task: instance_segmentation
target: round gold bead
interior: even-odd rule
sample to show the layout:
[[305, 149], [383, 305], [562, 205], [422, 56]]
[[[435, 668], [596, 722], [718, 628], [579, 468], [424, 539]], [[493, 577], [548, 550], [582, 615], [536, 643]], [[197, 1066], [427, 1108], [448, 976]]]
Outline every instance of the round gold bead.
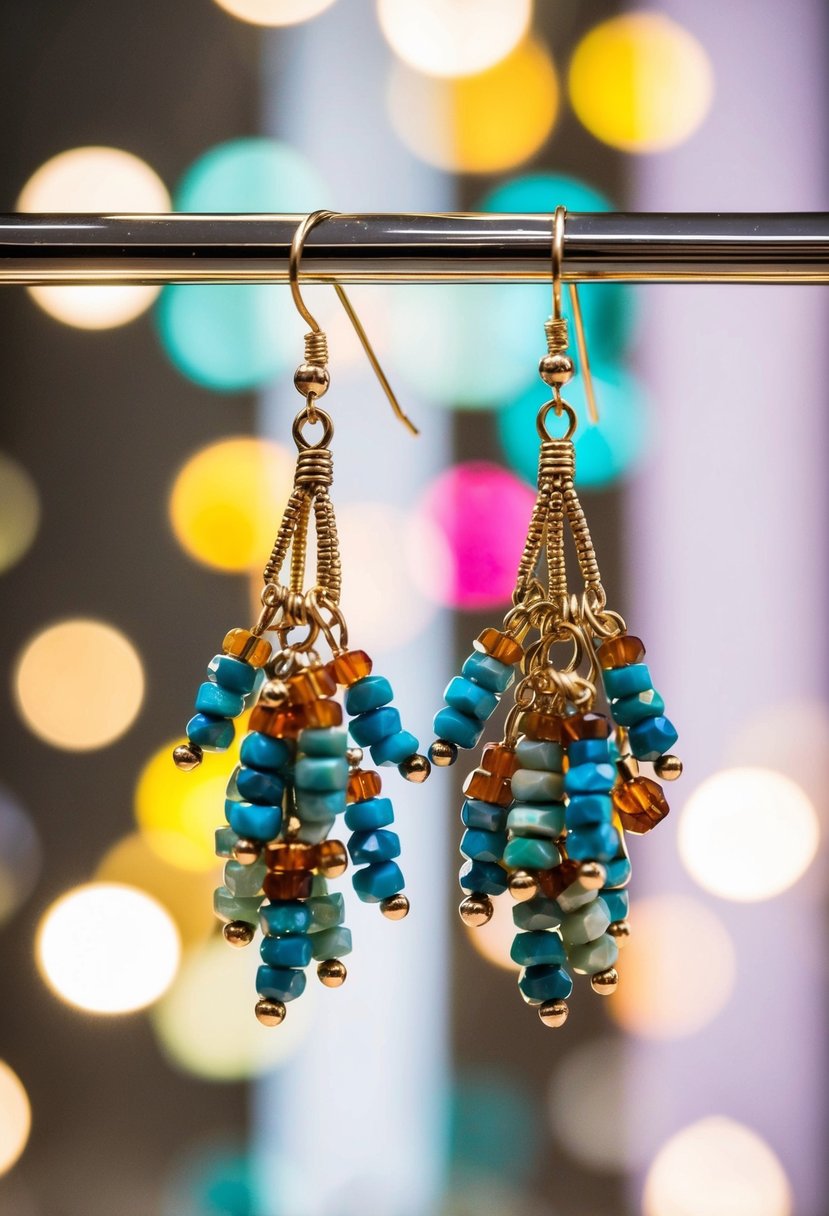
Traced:
[[277, 708], [287, 703], [290, 694], [287, 685], [279, 679], [265, 681], [260, 691], [257, 704], [267, 708]]
[[252, 865], [257, 861], [261, 853], [261, 848], [259, 844], [254, 841], [248, 839], [240, 838], [235, 844], [233, 849], [234, 859], [243, 865]]
[[578, 875], [578, 881], [586, 890], [599, 890], [604, 886], [606, 879], [606, 870], [599, 862], [585, 862], [580, 867]]
[[410, 904], [408, 899], [403, 893], [398, 893], [382, 900], [380, 904], [380, 910], [383, 916], [393, 921], [398, 921], [404, 919], [408, 914], [410, 910]]
[[671, 754], [667, 754], [658, 758], [654, 763], [654, 770], [657, 777], [666, 781], [672, 781], [678, 779], [681, 775], [683, 771], [683, 766], [682, 762], [678, 756]]
[[429, 747], [429, 758], [434, 765], [440, 767], [447, 767], [454, 764], [458, 756], [458, 747], [453, 743], [444, 740], [438, 739]]
[[567, 383], [572, 379], [575, 369], [574, 362], [570, 356], [562, 352], [546, 354], [539, 362], [539, 373], [543, 381], [551, 386], [561, 386]]
[[405, 779], [411, 782], [419, 784], [425, 782], [431, 773], [431, 765], [426, 756], [415, 753], [398, 766], [398, 770]]
[[479, 927], [489, 922], [492, 917], [494, 910], [491, 899], [485, 894], [470, 894], [459, 904], [459, 914], [464, 924], [469, 927]]
[[522, 902], [534, 898], [538, 893], [538, 883], [536, 877], [525, 870], [517, 870], [509, 877], [508, 885], [511, 896], [516, 902]]
[[324, 986], [331, 988], [336, 988], [341, 986], [345, 981], [347, 977], [347, 970], [344, 964], [340, 960], [334, 959], [319, 962], [317, 969], [317, 974], [320, 981]]
[[249, 945], [253, 940], [255, 931], [253, 926], [245, 922], [239, 921], [233, 921], [224, 925], [222, 930], [225, 941], [232, 946], [239, 948]]
[[286, 1009], [283, 1002], [266, 998], [261, 998], [256, 1002], [255, 1011], [256, 1017], [261, 1024], [271, 1027], [281, 1024], [286, 1015]]
[[355, 746], [347, 748], [346, 757], [350, 771], [354, 771], [360, 767], [364, 757], [364, 753], [362, 748]]
[[172, 754], [175, 766], [183, 771], [191, 771], [200, 765], [203, 759], [203, 752], [200, 746], [191, 742], [176, 746]]
[[321, 398], [327, 391], [330, 383], [330, 376], [327, 368], [306, 362], [299, 365], [294, 374], [294, 384], [298, 392], [306, 397], [312, 394], [317, 399]]
[[348, 867], [348, 856], [346, 848], [340, 841], [324, 841], [325, 848], [320, 858], [317, 869], [320, 874], [327, 878], [336, 878], [344, 874]]
[[569, 1013], [569, 1009], [567, 1003], [561, 1000], [551, 1000], [544, 1003], [538, 1007], [538, 1014], [540, 1019], [545, 1026], [556, 1028], [561, 1027], [566, 1021]]
[[611, 967], [604, 971], [594, 974], [591, 978], [591, 986], [594, 992], [604, 996], [612, 994], [615, 990], [619, 981], [619, 977], [615, 968]]
[[622, 920], [610, 924], [606, 932], [615, 939], [618, 948], [624, 947], [629, 939], [631, 931], [628, 920]]

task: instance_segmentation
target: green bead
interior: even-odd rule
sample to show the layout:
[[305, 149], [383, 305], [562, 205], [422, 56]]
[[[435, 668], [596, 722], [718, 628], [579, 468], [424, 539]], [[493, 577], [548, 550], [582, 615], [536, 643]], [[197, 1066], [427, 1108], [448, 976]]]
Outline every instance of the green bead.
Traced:
[[563, 804], [550, 804], [538, 806], [530, 804], [516, 803], [510, 810], [507, 817], [507, 829], [515, 836], [542, 837], [556, 839], [563, 833], [565, 822], [565, 808]]
[[327, 727], [325, 728], [309, 728], [300, 732], [297, 745], [299, 753], [311, 757], [344, 757], [348, 747], [347, 731]]
[[348, 763], [344, 756], [339, 757], [305, 757], [297, 761], [294, 771], [294, 779], [297, 789], [319, 792], [339, 791], [346, 788], [348, 777]]
[[517, 903], [513, 908], [513, 922], [518, 929], [533, 931], [555, 929], [561, 925], [563, 914], [557, 903], [544, 897], [536, 897], [530, 900]]
[[569, 962], [577, 973], [591, 975], [606, 970], [614, 965], [618, 957], [618, 946], [613, 937], [608, 934], [604, 934], [598, 938], [587, 943], [575, 946], [568, 951]]
[[513, 797], [516, 801], [531, 803], [552, 803], [562, 800], [564, 789], [564, 778], [560, 772], [543, 771], [518, 768], [511, 778], [511, 789]]
[[520, 739], [516, 747], [516, 754], [520, 768], [549, 772], [558, 772], [562, 771], [564, 751], [559, 743], [548, 741], [535, 740], [525, 737]]
[[587, 889], [577, 880], [558, 895], [557, 900], [563, 912], [570, 913], [593, 902], [597, 897], [596, 889]]
[[214, 912], [217, 918], [224, 922], [240, 921], [255, 926], [259, 920], [259, 910], [262, 897], [235, 897], [225, 886], [220, 886], [214, 892]]
[[313, 895], [306, 903], [311, 915], [311, 925], [312, 931], [331, 928], [343, 923], [345, 912], [343, 895], [339, 893], [320, 895]]
[[237, 842], [240, 839], [237, 833], [229, 826], [225, 826], [215, 830], [215, 852], [217, 857], [224, 858], [232, 858], [234, 855], [234, 849]]
[[260, 858], [250, 865], [246, 865], [234, 860], [228, 860], [224, 869], [224, 884], [234, 897], [249, 898], [260, 894], [266, 871], [265, 859]]
[[314, 960], [321, 961], [342, 957], [352, 951], [352, 937], [350, 929], [342, 925], [314, 932], [310, 938]]
[[562, 922], [561, 935], [569, 951], [571, 947], [593, 941], [605, 933], [610, 923], [607, 907], [601, 899], [596, 898], [585, 906], [567, 914]]
[[559, 864], [561, 858], [558, 849], [548, 840], [525, 837], [516, 837], [508, 842], [503, 855], [504, 865], [511, 869], [550, 869]]

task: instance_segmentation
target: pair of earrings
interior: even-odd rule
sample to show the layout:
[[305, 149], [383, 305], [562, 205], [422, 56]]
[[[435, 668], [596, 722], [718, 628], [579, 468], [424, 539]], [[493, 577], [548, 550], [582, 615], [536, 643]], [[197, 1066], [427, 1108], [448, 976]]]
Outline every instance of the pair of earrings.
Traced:
[[[194, 768], [206, 750], [225, 750], [234, 739], [234, 719], [251, 706], [250, 727], [226, 791], [226, 825], [216, 832], [216, 852], [225, 860], [224, 883], [215, 893], [215, 911], [229, 944], [246, 946], [262, 928], [255, 1014], [266, 1026], [282, 1023], [288, 1002], [302, 995], [312, 960], [324, 986], [342, 985], [352, 944], [341, 895], [328, 887], [352, 863], [356, 895], [396, 921], [409, 913], [391, 800], [383, 795], [379, 769], [395, 768], [415, 783], [477, 745], [503, 694], [515, 686], [501, 742], [485, 746], [479, 764], [464, 783], [460, 916], [468, 926], [483, 926], [493, 915], [492, 898], [510, 891], [517, 933], [511, 951], [522, 997], [549, 1027], [564, 1024], [574, 971], [590, 976], [593, 990], [606, 995], [617, 987], [617, 953], [626, 940], [630, 865], [624, 834], [648, 832], [669, 812], [660, 784], [639, 771], [643, 761], [663, 780], [680, 776], [682, 763], [669, 752], [677, 738], [644, 661], [644, 647], [607, 603], [591, 536], [574, 484], [576, 416], [560, 390], [574, 375], [560, 293], [565, 209], [556, 209], [553, 226], [553, 312], [545, 327], [548, 349], [538, 368], [553, 397], [540, 408], [538, 490], [510, 608], [500, 628], [486, 628], [444, 695], [428, 760], [402, 723], [388, 679], [374, 673], [368, 653], [351, 647], [340, 604], [341, 570], [335, 517], [329, 494], [333, 476], [331, 417], [316, 405], [329, 386], [326, 338], [302, 301], [297, 280], [306, 233], [331, 213], [314, 212], [296, 229], [289, 272], [294, 301], [311, 328], [294, 382], [306, 401], [292, 428], [298, 452], [293, 489], [263, 578], [262, 609], [252, 629], [230, 629], [199, 688], [186, 742], [173, 752], [179, 768]], [[396, 411], [407, 425], [342, 288], [336, 290]], [[576, 594], [569, 587], [564, 535], [570, 529], [582, 584]], [[306, 549], [312, 516], [318, 545], [314, 581], [306, 588]], [[571, 288], [582, 369], [589, 378], [576, 290]], [[550, 436], [549, 415], [568, 420], [563, 438]], [[347, 846], [330, 835], [340, 816], [350, 833]], [[321, 424], [320, 441], [309, 444], [304, 430]], [[345, 732], [338, 689], [350, 722]], [[375, 768], [365, 767], [365, 748]]]

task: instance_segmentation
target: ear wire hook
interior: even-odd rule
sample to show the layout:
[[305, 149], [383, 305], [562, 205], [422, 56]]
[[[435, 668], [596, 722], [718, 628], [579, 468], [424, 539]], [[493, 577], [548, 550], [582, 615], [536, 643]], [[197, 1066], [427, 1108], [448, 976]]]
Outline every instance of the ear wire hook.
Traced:
[[[337, 213], [326, 210], [319, 210], [309, 214], [299, 225], [292, 240], [289, 256], [289, 279], [293, 301], [297, 309], [310, 328], [311, 333], [306, 340], [306, 358], [310, 349], [324, 355], [323, 362], [327, 362], [327, 341], [319, 324], [305, 304], [299, 285], [300, 265], [307, 236], [317, 224], [334, 217]], [[413, 435], [419, 435], [418, 429], [401, 407], [379, 362], [364, 328], [343, 288], [335, 279], [333, 285], [342, 306], [352, 325], [375, 375], [383, 390], [396, 416]]]
[[[594, 425], [598, 423], [599, 417], [586, 342], [582, 311], [578, 294], [577, 284], [573, 282], [568, 285], [572, 309], [579, 363], [584, 379], [589, 420]], [[553, 215], [551, 260], [552, 265], [553, 321], [560, 321], [562, 317], [562, 275], [566, 210], [565, 206], [557, 206]]]

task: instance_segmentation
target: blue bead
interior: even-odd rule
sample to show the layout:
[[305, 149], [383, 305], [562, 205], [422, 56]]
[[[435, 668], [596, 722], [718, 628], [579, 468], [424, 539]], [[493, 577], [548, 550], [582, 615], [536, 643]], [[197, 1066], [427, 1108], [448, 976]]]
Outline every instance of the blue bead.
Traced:
[[518, 983], [520, 990], [529, 1003], [538, 1004], [551, 1000], [565, 999], [570, 996], [573, 986], [572, 978], [561, 966], [551, 965], [528, 966], [521, 972]]
[[352, 948], [352, 935], [350, 930], [342, 924], [315, 932], [311, 938], [311, 943], [314, 960], [321, 961], [332, 959], [339, 959], [351, 952]]
[[228, 820], [232, 828], [240, 837], [257, 840], [268, 841], [273, 839], [278, 835], [282, 825], [282, 809], [277, 806], [265, 806], [243, 802], [227, 801], [225, 807]]
[[622, 726], [631, 727], [650, 718], [656, 718], [663, 714], [664, 708], [664, 701], [660, 694], [651, 689], [640, 694], [622, 698], [613, 702], [611, 708], [611, 713], [616, 723]]
[[389, 704], [393, 699], [393, 692], [390, 682], [383, 676], [369, 675], [357, 681], [346, 690], [344, 703], [346, 711], [352, 717]]
[[399, 838], [396, 833], [380, 829], [375, 831], [365, 831], [355, 832], [350, 838], [348, 845], [348, 851], [353, 863], [357, 865], [373, 864], [379, 862], [389, 861], [399, 856], [401, 851]]
[[616, 888], [626, 886], [630, 879], [632, 867], [629, 858], [623, 856], [606, 863], [606, 888]]
[[257, 670], [245, 662], [231, 655], [217, 654], [208, 665], [208, 679], [222, 688], [235, 693], [245, 695], [253, 691]]
[[227, 718], [234, 718], [240, 714], [244, 707], [243, 695], [225, 689], [214, 683], [207, 681], [199, 686], [195, 700], [195, 708], [198, 713]]
[[297, 833], [297, 840], [303, 843], [316, 844], [326, 839], [330, 834], [335, 825], [335, 817], [330, 815], [327, 819], [301, 820]]
[[400, 892], [404, 885], [403, 874], [395, 861], [384, 861], [357, 871], [352, 875], [352, 885], [359, 898], [364, 902], [379, 902]]
[[394, 822], [394, 814], [392, 802], [387, 798], [378, 797], [351, 804], [347, 809], [345, 815], [345, 824], [352, 831], [372, 831], [389, 825]]
[[506, 833], [487, 831], [479, 829], [467, 829], [462, 836], [460, 844], [460, 852], [470, 860], [489, 862], [497, 862], [501, 860], [507, 843]]
[[401, 731], [401, 721], [399, 711], [390, 705], [372, 710], [360, 715], [351, 721], [349, 728], [352, 738], [360, 747], [364, 747], [379, 743], [382, 739]]
[[629, 896], [627, 891], [623, 890], [615, 891], [603, 889], [599, 895], [607, 908], [611, 924], [626, 919], [629, 911]]
[[605, 933], [591, 941], [571, 947], [568, 952], [569, 961], [574, 971], [581, 974], [593, 975], [606, 970], [614, 965], [618, 957], [618, 946], [612, 935]]
[[303, 968], [308, 966], [314, 956], [311, 938], [305, 933], [286, 936], [265, 936], [260, 945], [260, 955], [264, 963], [273, 968]]
[[569, 744], [567, 750], [569, 766], [573, 767], [588, 763], [608, 763], [611, 759], [609, 739], [589, 739], [577, 740]]
[[262, 904], [259, 910], [260, 925], [263, 933], [267, 935], [303, 934], [310, 928], [312, 921], [312, 913], [307, 904], [299, 901], [286, 901], [282, 902]]
[[535, 740], [524, 737], [518, 741], [515, 749], [519, 767], [523, 769], [548, 772], [562, 772], [564, 751], [559, 743], [549, 741]]
[[515, 678], [513, 668], [486, 654], [474, 650], [471, 655], [465, 660], [461, 670], [461, 675], [493, 693], [502, 694], [511, 686]]
[[254, 676], [254, 682], [252, 690], [244, 695], [244, 705], [245, 709], [252, 708], [258, 700], [260, 691], [265, 679], [265, 672], [263, 668], [256, 668]]
[[266, 998], [288, 1002], [298, 998], [304, 991], [306, 984], [306, 972], [300, 969], [278, 968], [262, 964], [257, 970], [256, 979], [256, 989], [259, 995]]
[[565, 775], [564, 782], [565, 792], [569, 795], [596, 793], [606, 793], [613, 789], [617, 776], [617, 772], [614, 765], [608, 763], [589, 763], [571, 767]]
[[242, 766], [237, 772], [235, 782], [237, 790], [241, 800], [266, 805], [280, 805], [284, 794], [285, 782], [281, 777]]
[[327, 792], [345, 789], [348, 781], [348, 762], [344, 757], [305, 757], [297, 761], [294, 771], [294, 779], [297, 789], [308, 790], [316, 792]]
[[215, 852], [217, 857], [222, 858], [229, 858], [234, 856], [234, 847], [239, 838], [237, 834], [228, 826], [217, 828], [215, 834]]
[[241, 743], [240, 758], [242, 765], [264, 772], [282, 772], [292, 759], [292, 750], [289, 744], [283, 739], [272, 738], [260, 732], [253, 731], [247, 734]]
[[445, 707], [436, 714], [433, 723], [435, 733], [438, 738], [455, 744], [461, 748], [468, 749], [474, 748], [478, 742], [483, 732], [483, 726], [478, 720], [456, 710], [450, 707]]
[[549, 931], [532, 931], [518, 933], [513, 942], [510, 953], [511, 960], [520, 966], [541, 965], [561, 965], [565, 963], [566, 957], [563, 941], [557, 933]]
[[570, 832], [567, 839], [567, 853], [570, 860], [580, 861], [595, 860], [603, 863], [611, 861], [618, 853], [620, 841], [616, 828], [611, 823], [601, 823], [591, 827], [580, 828]]
[[331, 758], [344, 757], [348, 748], [348, 739], [347, 732], [329, 727], [304, 729], [298, 737], [298, 751], [305, 756], [316, 758]]
[[512, 805], [507, 818], [507, 827], [514, 836], [531, 836], [555, 839], [562, 834], [565, 824], [565, 808], [563, 804], [548, 804], [539, 806], [521, 803]]
[[643, 721], [632, 727], [629, 733], [629, 741], [633, 755], [639, 760], [654, 761], [669, 750], [677, 742], [678, 734], [670, 720], [662, 716], [657, 716]]
[[548, 839], [517, 836], [511, 839], [504, 850], [503, 859], [504, 864], [511, 869], [551, 869], [560, 863], [561, 855], [554, 843]]
[[513, 908], [513, 922], [517, 928], [530, 931], [546, 930], [558, 928], [561, 924], [563, 919], [563, 913], [556, 902], [543, 897], [534, 897], [533, 899], [516, 904]]
[[470, 861], [460, 868], [459, 879], [461, 888], [467, 891], [481, 894], [498, 895], [507, 890], [507, 875], [501, 866], [494, 863], [479, 861]]
[[296, 788], [296, 800], [298, 816], [303, 821], [314, 822], [329, 821], [346, 810], [346, 790], [340, 790], [320, 792]]
[[232, 720], [203, 713], [197, 713], [187, 724], [186, 731], [189, 741], [199, 745], [204, 751], [222, 751], [227, 749], [233, 741], [235, 734], [235, 727]]
[[571, 797], [566, 807], [566, 824], [569, 829], [589, 827], [599, 824], [608, 824], [612, 822], [613, 810], [612, 797], [608, 794], [586, 794]]
[[418, 751], [419, 740], [408, 731], [401, 730], [370, 746], [370, 752], [373, 762], [379, 766], [399, 765]]
[[447, 705], [463, 714], [481, 721], [486, 721], [497, 707], [499, 698], [496, 694], [462, 676], [456, 676], [449, 683], [443, 695]]
[[604, 685], [608, 699], [613, 700], [647, 691], [652, 688], [652, 681], [648, 666], [642, 662], [619, 668], [605, 669], [603, 673]]
[[506, 808], [479, 800], [469, 799], [464, 802], [461, 814], [462, 823], [468, 828], [493, 832], [503, 832], [507, 819], [507, 812]]

